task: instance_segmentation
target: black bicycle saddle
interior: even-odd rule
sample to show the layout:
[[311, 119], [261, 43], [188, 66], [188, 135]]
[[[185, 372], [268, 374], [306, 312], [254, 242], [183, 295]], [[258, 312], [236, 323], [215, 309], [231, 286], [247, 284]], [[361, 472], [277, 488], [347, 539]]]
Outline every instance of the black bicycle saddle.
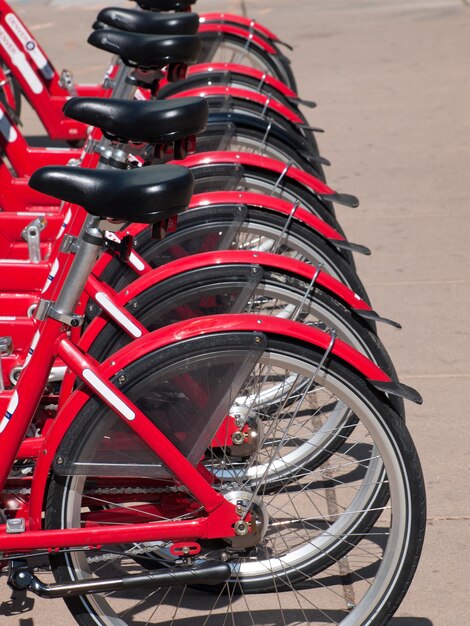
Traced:
[[152, 11], [186, 11], [190, 9], [191, 5], [196, 3], [196, 0], [136, 0], [137, 3], [141, 8]]
[[199, 37], [194, 35], [162, 36], [127, 32], [114, 29], [103, 29], [92, 32], [88, 39], [89, 44], [117, 55], [128, 65], [142, 68], [155, 69], [162, 68], [169, 64], [184, 64], [189, 65], [196, 62], [200, 52], [201, 44]]
[[49, 166], [41, 168], [34, 173], [29, 180], [29, 185], [38, 191], [81, 206], [89, 213], [96, 216], [132, 222], [153, 224], [163, 221], [183, 211], [188, 207], [193, 192], [193, 178], [191, 172], [186, 168], [174, 165], [159, 165], [139, 168], [132, 170], [100, 170], [61, 166]]
[[100, 11], [97, 17], [98, 22], [107, 26], [129, 32], [134, 32], [157, 35], [196, 35], [199, 25], [199, 16], [195, 13], [180, 13], [164, 14], [140, 11], [139, 10], [115, 8], [106, 8]]
[[208, 115], [208, 105], [204, 99], [198, 97], [182, 98], [170, 100], [151, 100], [147, 101], [135, 100], [108, 99], [89, 97], [74, 97], [67, 101], [63, 109], [65, 115], [80, 122], [100, 128], [107, 138], [124, 142], [129, 141], [138, 143], [161, 144], [168, 144], [201, 133], [206, 127]]

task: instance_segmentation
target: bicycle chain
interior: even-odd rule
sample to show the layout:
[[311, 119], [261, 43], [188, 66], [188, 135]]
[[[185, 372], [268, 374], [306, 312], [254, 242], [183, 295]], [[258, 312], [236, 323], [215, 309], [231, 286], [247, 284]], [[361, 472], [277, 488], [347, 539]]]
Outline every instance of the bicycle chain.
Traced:
[[[89, 489], [85, 491], [85, 495], [138, 495], [147, 494], [168, 493], [187, 492], [186, 487], [182, 486], [167, 486], [169, 487], [151, 488], [134, 487], [120, 488], [114, 487]], [[31, 495], [31, 488], [22, 488], [20, 489], [11, 489], [0, 492], [1, 496], [14, 495]]]
[[[132, 495], [155, 494], [188, 492], [184, 486], [169, 486], [167, 487], [153, 488], [131, 487], [123, 488], [111, 487], [86, 490], [85, 495]], [[113, 560], [122, 556], [112, 553], [106, 553], [90, 557], [86, 557], [88, 563], [99, 562]], [[0, 492], [2, 496], [5, 495], [19, 495], [23, 496], [30, 495], [32, 489], [28, 488], [22, 488], [18, 489], [12, 489]], [[141, 554], [148, 554], [150, 548], [146, 547], [139, 548], [134, 548], [131, 553], [123, 553], [130, 557]]]

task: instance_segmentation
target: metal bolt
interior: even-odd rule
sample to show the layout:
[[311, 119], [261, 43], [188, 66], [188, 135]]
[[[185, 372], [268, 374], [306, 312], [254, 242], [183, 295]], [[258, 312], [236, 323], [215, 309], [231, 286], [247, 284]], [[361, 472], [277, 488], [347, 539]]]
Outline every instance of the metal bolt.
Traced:
[[57, 456], [56, 463], [57, 465], [61, 465], [65, 462], [64, 461], [63, 457], [59, 456], [58, 458]]
[[132, 306], [134, 309], [138, 308], [139, 304], [138, 306], [138, 302], [133, 302]]
[[122, 383], [126, 381], [127, 379], [125, 375], [121, 375], [118, 380], [120, 384], [121, 383]]
[[75, 328], [79, 326], [79, 320], [75, 318], [74, 318], [70, 321], [70, 325]]
[[244, 443], [245, 441], [245, 437], [244, 433], [240, 431], [237, 431], [232, 434], [232, 441], [234, 445], [240, 445]]
[[243, 520], [238, 520], [234, 525], [234, 529], [236, 534], [240, 536], [243, 536], [249, 533], [249, 523]]
[[187, 546], [183, 546], [182, 551], [182, 552], [184, 555], [188, 555], [190, 552], [190, 548]]
[[[258, 336], [256, 336], [255, 339], [255, 343], [259, 343], [261, 342], [261, 338]], [[262, 322], [257, 322], [260, 323]]]

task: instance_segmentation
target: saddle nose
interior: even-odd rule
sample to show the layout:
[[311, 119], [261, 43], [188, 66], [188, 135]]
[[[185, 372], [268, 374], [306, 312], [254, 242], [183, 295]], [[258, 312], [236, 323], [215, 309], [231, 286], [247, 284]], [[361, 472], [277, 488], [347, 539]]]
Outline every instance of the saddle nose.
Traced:
[[152, 11], [186, 11], [190, 9], [191, 5], [195, 4], [197, 0], [136, 0], [136, 2], [141, 8]]

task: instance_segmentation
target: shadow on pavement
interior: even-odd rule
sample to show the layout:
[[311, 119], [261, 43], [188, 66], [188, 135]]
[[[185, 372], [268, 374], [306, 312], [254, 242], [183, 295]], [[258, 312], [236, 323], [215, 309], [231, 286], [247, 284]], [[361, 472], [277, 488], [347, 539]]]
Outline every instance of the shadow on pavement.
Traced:
[[[10, 599], [11, 600], [0, 603], [0, 616], [4, 616], [8, 617], [17, 616], [23, 613], [29, 612], [33, 610], [35, 599], [32, 597], [25, 594], [27, 593], [15, 592]], [[22, 626], [29, 626], [27, 619], [24, 619], [19, 621]]]
[[392, 618], [388, 624], [388, 626], [433, 626], [433, 622], [427, 618], [417, 617], [399, 617], [395, 618]]

